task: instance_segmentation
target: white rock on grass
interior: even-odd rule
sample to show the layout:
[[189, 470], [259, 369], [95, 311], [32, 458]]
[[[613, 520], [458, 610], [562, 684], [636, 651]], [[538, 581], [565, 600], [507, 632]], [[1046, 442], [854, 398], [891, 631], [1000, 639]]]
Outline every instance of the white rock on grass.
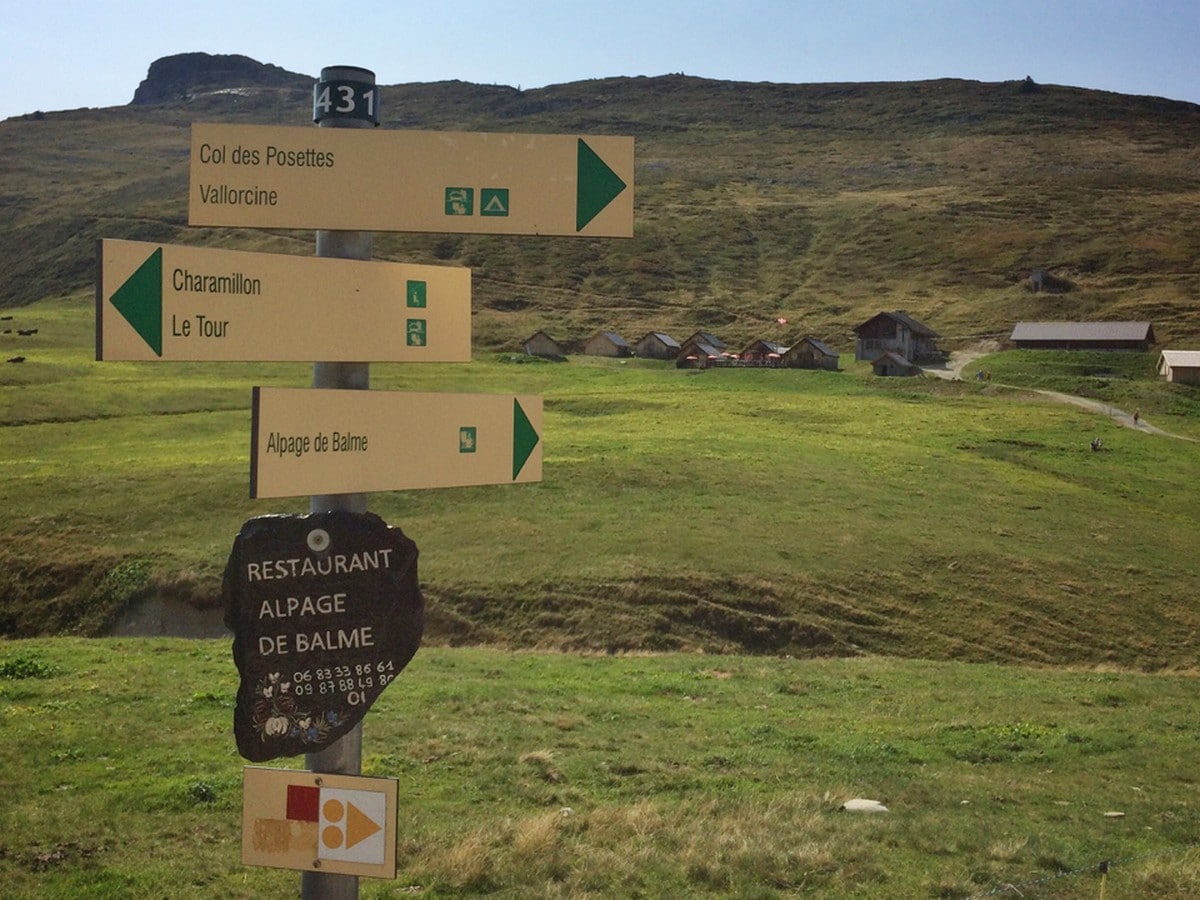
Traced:
[[844, 802], [840, 808], [841, 810], [848, 811], [870, 813], [885, 813], [889, 812], [888, 808], [878, 801], [869, 799], [855, 798]]

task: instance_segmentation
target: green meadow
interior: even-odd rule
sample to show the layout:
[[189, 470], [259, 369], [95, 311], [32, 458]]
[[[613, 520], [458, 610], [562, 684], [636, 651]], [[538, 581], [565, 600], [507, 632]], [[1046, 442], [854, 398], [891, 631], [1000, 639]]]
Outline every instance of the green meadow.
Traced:
[[[364, 720], [364, 773], [401, 779], [400, 877], [394, 882], [362, 881], [364, 896], [973, 896], [1188, 897], [1200, 894], [1195, 759], [1200, 740], [1194, 677], [1200, 657], [1195, 561], [1200, 545], [1194, 474], [1200, 465], [1200, 395], [1153, 379], [1153, 355], [995, 354], [976, 363], [992, 380], [876, 379], [843, 348], [841, 373], [735, 368], [693, 374], [662, 363], [575, 358], [560, 364], [490, 353], [464, 365], [372, 366], [373, 389], [541, 394], [546, 400], [542, 483], [373, 495], [369, 507], [417, 541], [429, 617], [424, 649]], [[79, 293], [21, 308], [25, 362], [0, 367], [2, 538], [0, 709], [9, 736], [1, 745], [0, 872], [10, 896], [294, 896], [300, 875], [239, 865], [241, 768], [230, 730], [236, 679], [227, 641], [104, 636], [132, 609], [165, 601], [215, 610], [232, 537], [250, 516], [307, 510], [307, 500], [248, 500], [250, 387], [309, 384], [309, 366], [94, 363], [92, 298]], [[1131, 410], [1176, 438], [1123, 427], [1107, 415], [1052, 401], [1033, 389], [1067, 391]], [[886, 815], [839, 811], [854, 796], [883, 801]]]
[[[538, 484], [377, 494], [370, 507], [418, 542], [421, 579], [431, 601], [431, 638], [555, 649], [759, 651], [833, 655], [862, 652], [938, 659], [1120, 666], [1148, 670], [1192, 668], [1200, 649], [1190, 608], [1200, 512], [1191, 489], [1200, 443], [1121, 427], [1109, 417], [1058, 403], [1009, 383], [1038, 366], [1024, 353], [983, 359], [993, 380], [875, 379], [846, 353], [841, 373], [738, 368], [693, 373], [662, 363], [587, 359], [552, 364], [501, 354], [460, 365], [372, 366], [374, 389], [532, 393], [545, 397], [544, 478]], [[99, 633], [114, 625], [131, 602], [164, 594], [212, 607], [232, 539], [246, 519], [268, 512], [307, 512], [307, 497], [275, 502], [248, 500], [249, 404], [253, 384], [306, 385], [308, 366], [95, 363], [90, 354], [91, 309], [77, 296], [28, 307], [21, 314], [42, 324], [30, 360], [3, 368], [7, 452], [0, 469], [5, 565], [0, 621], [6, 634]], [[1149, 355], [1118, 353], [1121, 370], [1082, 374], [1063, 361], [1056, 386], [1122, 400], [1132, 391], [1146, 421], [1182, 437], [1200, 438], [1197, 391], [1137, 376]]]
[[[364, 719], [363, 773], [399, 780], [398, 877], [393, 880], [359, 879], [363, 897], [921, 897], [1190, 898], [1200, 889], [1195, 756], [1200, 737], [1193, 676], [917, 660], [867, 655], [834, 659], [688, 653], [596, 655], [432, 646], [424, 648]], [[236, 680], [226, 641], [57, 638], [0, 643], [0, 709], [7, 733], [1, 746], [0, 871], [6, 898], [297, 897], [300, 873], [240, 865], [242, 768], [230, 731]], [[852, 798], [877, 799], [889, 812], [865, 815], [839, 809]]]

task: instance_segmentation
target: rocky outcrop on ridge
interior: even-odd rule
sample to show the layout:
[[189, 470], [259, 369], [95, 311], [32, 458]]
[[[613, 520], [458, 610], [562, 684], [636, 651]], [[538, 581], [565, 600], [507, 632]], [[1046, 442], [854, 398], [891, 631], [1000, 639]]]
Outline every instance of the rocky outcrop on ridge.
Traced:
[[314, 77], [291, 72], [274, 65], [262, 63], [242, 55], [218, 55], [196, 52], [175, 55], [161, 58], [151, 63], [146, 77], [135, 91], [132, 104], [143, 105], [190, 99], [198, 95], [212, 92], [294, 87], [311, 88]]

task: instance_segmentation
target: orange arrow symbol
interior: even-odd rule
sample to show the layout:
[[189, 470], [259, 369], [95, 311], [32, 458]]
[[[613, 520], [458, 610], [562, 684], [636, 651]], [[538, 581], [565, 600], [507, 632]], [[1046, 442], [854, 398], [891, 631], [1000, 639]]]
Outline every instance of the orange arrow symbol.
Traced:
[[348, 810], [346, 828], [346, 849], [353, 847], [381, 830], [381, 826], [351, 803], [347, 803]]

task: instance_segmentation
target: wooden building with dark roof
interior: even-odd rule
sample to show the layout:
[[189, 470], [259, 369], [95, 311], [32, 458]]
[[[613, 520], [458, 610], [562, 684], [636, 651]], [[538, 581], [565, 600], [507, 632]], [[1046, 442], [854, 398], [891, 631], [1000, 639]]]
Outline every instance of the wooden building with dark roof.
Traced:
[[854, 329], [857, 338], [855, 360], [872, 361], [885, 352], [892, 352], [907, 360], [919, 360], [940, 354], [935, 342], [939, 336], [933, 329], [909, 316], [904, 310], [879, 313]]
[[682, 346], [676, 358], [677, 368], [693, 368], [702, 369], [724, 364], [726, 358], [722, 354], [722, 350], [700, 337], [693, 335]]
[[763, 339], [758, 339], [747, 345], [738, 356], [742, 364], [748, 366], [764, 366], [775, 367], [779, 366], [783, 354], [787, 347], [776, 342]]
[[635, 355], [640, 358], [665, 360], [676, 359], [681, 349], [679, 342], [666, 333], [650, 331], [634, 344]]
[[823, 342], [811, 335], [806, 335], [790, 347], [783, 353], [781, 362], [784, 367], [808, 369], [823, 369], [833, 371], [839, 370], [839, 354]]
[[601, 330], [588, 339], [583, 346], [584, 355], [621, 358], [633, 356], [633, 349], [620, 335], [613, 331]]
[[683, 342], [684, 345], [692, 341], [698, 341], [706, 344], [720, 351], [725, 351], [727, 347], [726, 343], [721, 339], [712, 333], [701, 330], [694, 333]]
[[566, 355], [561, 345], [545, 332], [539, 330], [525, 340], [522, 344], [522, 348], [527, 355], [555, 359], [563, 359]]
[[907, 377], [921, 374], [921, 369], [899, 354], [892, 351], [883, 351], [872, 363], [872, 368], [875, 375], [882, 377]]

